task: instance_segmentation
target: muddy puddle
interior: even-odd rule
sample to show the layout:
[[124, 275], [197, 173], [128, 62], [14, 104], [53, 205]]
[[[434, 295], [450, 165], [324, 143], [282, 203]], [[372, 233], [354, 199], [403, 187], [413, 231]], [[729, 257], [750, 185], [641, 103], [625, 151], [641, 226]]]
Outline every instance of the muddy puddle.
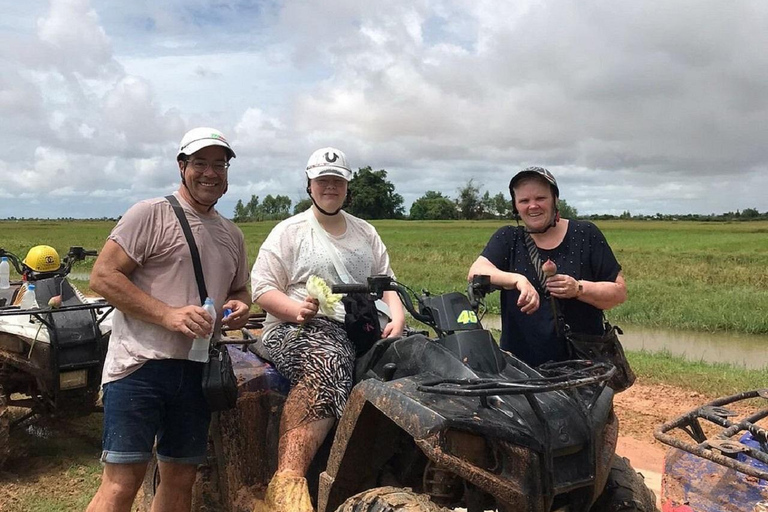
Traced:
[[[718, 362], [729, 363], [749, 369], [768, 369], [768, 336], [733, 333], [713, 333], [643, 327], [627, 324], [620, 324], [624, 332], [620, 339], [625, 349], [633, 351], [646, 350], [650, 352], [668, 351], [673, 354], [682, 356], [691, 361]], [[486, 315], [482, 322], [484, 326], [500, 330], [500, 317], [493, 315]]]

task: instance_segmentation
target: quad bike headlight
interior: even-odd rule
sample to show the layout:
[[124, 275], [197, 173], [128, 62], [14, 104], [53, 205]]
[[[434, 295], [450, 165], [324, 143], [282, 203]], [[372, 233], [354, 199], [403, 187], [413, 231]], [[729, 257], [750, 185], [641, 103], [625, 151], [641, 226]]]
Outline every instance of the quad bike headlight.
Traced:
[[86, 369], [60, 373], [59, 378], [59, 390], [69, 390], [87, 386], [88, 377], [88, 373]]
[[468, 432], [457, 430], [449, 430], [445, 433], [444, 444], [444, 448], [446, 452], [461, 459], [466, 461], [475, 466], [490, 471], [495, 471], [497, 464], [496, 459], [491, 449], [488, 445], [484, 437]]

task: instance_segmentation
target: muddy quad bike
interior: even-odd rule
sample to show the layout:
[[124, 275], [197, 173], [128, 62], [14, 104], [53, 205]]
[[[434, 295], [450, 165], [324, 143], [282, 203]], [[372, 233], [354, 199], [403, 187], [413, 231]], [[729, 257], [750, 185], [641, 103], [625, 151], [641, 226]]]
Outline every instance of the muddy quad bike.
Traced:
[[666, 454], [662, 481], [662, 508], [664, 512], [768, 512], [768, 412], [768, 389], [761, 389], [720, 398], [693, 410], [658, 427], [654, 434], [657, 439], [672, 447]]
[[[380, 298], [387, 289], [397, 292], [411, 316], [436, 331], [434, 339], [424, 333], [379, 340], [356, 363], [355, 385], [333, 436], [329, 436], [313, 462], [308, 478], [318, 512], [433, 511], [464, 508], [470, 512], [493, 510], [504, 512], [564, 512], [655, 511], [655, 497], [625, 459], [615, 456], [618, 426], [612, 407], [613, 391], [605, 385], [615, 370], [609, 365], [582, 360], [547, 364], [535, 370], [499, 348], [489, 331], [482, 329], [477, 313], [490, 286], [487, 276], [473, 280], [468, 296], [455, 292], [433, 297], [424, 291], [415, 308], [406, 287], [385, 276], [375, 276], [365, 285], [335, 285], [335, 293], [366, 292]], [[194, 498], [194, 510], [250, 511], [275, 470], [280, 413], [288, 382], [258, 355], [257, 342], [244, 349], [229, 345], [240, 387], [237, 408], [217, 414], [212, 423], [209, 463], [201, 468]], [[143, 488], [149, 501], [157, 482], [157, 473], [150, 473]]]
[[[23, 310], [18, 306], [27, 287], [20, 281], [11, 282], [11, 289], [1, 291], [0, 304], [0, 467], [8, 455], [9, 434], [12, 429], [36, 416], [71, 416], [88, 414], [99, 409], [96, 404], [101, 380], [101, 373], [111, 328], [110, 323], [105, 321], [113, 308], [102, 300], [86, 298], [66, 279], [74, 263], [96, 255], [96, 251], [87, 251], [80, 247], [71, 247], [59, 268], [49, 272], [37, 272], [26, 265], [14, 254], [0, 248], [0, 257], [5, 256], [18, 273], [34, 284], [38, 308]], [[25, 408], [27, 412], [11, 421], [7, 418], [8, 406]], [[61, 297], [61, 307], [48, 306], [49, 300], [56, 295]]]

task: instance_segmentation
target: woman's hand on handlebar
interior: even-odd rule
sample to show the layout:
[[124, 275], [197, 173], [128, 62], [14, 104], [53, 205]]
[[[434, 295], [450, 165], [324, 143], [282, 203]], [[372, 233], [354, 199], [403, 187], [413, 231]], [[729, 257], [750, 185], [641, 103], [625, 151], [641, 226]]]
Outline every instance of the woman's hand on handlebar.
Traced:
[[535, 287], [530, 282], [527, 278], [519, 274], [514, 274], [517, 276], [516, 287], [519, 291], [520, 295], [517, 302], [517, 306], [520, 307], [521, 311], [527, 314], [533, 314], [539, 307], [540, 301], [539, 294]]
[[382, 332], [382, 338], [399, 337], [403, 335], [405, 324], [404, 319], [399, 320], [393, 320], [387, 323]]
[[479, 256], [470, 269], [468, 275], [468, 279], [470, 282], [475, 275], [489, 275], [491, 284], [507, 290], [512, 290], [517, 289], [520, 293], [517, 303], [523, 313], [530, 314], [534, 312], [538, 309], [540, 300], [538, 292], [524, 275], [518, 273], [499, 270], [493, 263], [483, 256]]

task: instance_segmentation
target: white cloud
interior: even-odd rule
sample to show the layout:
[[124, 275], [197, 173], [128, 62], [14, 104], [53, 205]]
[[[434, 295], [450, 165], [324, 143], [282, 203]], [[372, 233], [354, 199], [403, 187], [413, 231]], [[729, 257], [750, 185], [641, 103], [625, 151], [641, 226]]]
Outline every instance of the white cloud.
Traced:
[[529, 164], [548, 165], [562, 182], [563, 197], [583, 212], [714, 212], [749, 207], [767, 210], [765, 173], [768, 156], [761, 129], [768, 110], [768, 4], [756, 2], [646, 2], [631, 4], [601, 4], [578, 2], [410, 1], [332, 0], [324, 3], [224, 1], [213, 7], [203, 0], [113, 4], [102, 0], [53, 0], [23, 8], [15, 4], [7, 9], [0, 37], [4, 73], [0, 77], [0, 134], [11, 146], [0, 159], [0, 170], [11, 177], [1, 189], [0, 217], [15, 215], [33, 198], [49, 216], [68, 216], [73, 204], [85, 215], [117, 215], [142, 194], [163, 194], [176, 187], [175, 146], [186, 128], [212, 124], [228, 134], [238, 154], [232, 169], [229, 193], [219, 205], [229, 215], [236, 200], [269, 193], [303, 197], [303, 163], [314, 148], [333, 144], [346, 151], [353, 165], [384, 169], [408, 203], [431, 189], [451, 195], [471, 177], [493, 193], [504, 191], [512, 172]]
[[115, 63], [112, 58], [110, 41], [99, 22], [97, 14], [90, 6], [90, 0], [57, 0], [52, 2], [46, 17], [37, 20], [37, 34], [44, 50], [48, 50], [50, 59], [49, 64], [65, 74], [76, 73], [89, 78], [114, 73]]

